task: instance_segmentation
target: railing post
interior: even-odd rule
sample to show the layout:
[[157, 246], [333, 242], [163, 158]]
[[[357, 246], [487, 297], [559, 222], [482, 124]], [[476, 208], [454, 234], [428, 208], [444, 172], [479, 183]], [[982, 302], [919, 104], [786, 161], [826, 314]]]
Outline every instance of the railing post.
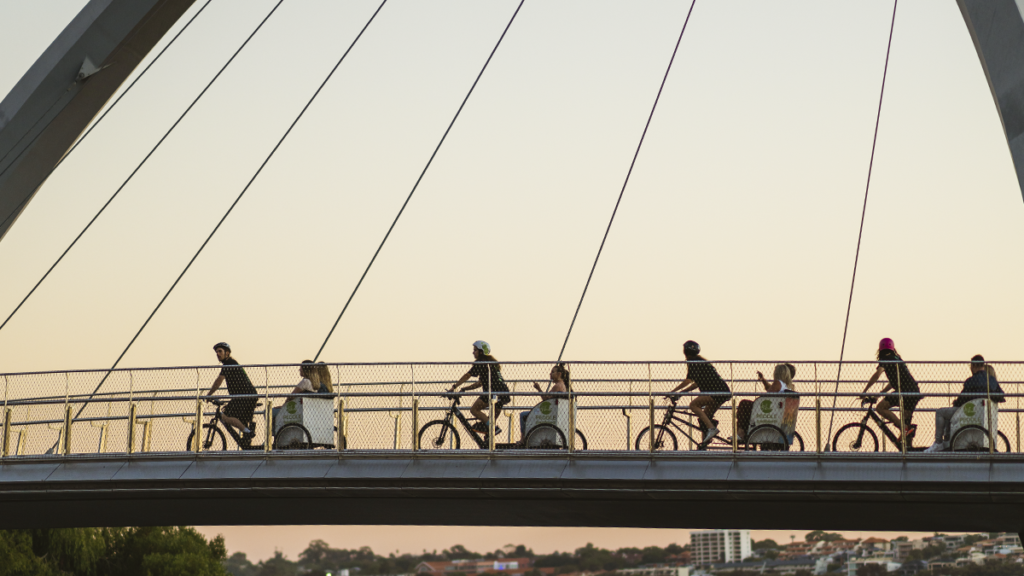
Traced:
[[575, 449], [575, 400], [570, 392], [569, 401], [569, 419], [567, 444], [568, 452], [571, 454]]
[[419, 450], [419, 445], [417, 433], [418, 429], [418, 404], [419, 406], [418, 398], [414, 397], [412, 401], [412, 415], [411, 438], [411, 442], [412, 450], [415, 451]]
[[129, 408], [128, 426], [127, 449], [127, 454], [132, 455], [135, 450], [135, 436], [136, 414], [136, 407], [135, 403], [130, 403]]
[[347, 436], [345, 433], [346, 422], [345, 411], [345, 400], [340, 398], [339, 397], [338, 405], [336, 429], [337, 438], [336, 441], [336, 449], [340, 452], [347, 448]]
[[152, 451], [151, 450], [152, 430], [153, 420], [148, 420], [143, 423], [143, 431], [142, 444], [141, 451], [145, 453]]
[[820, 399], [820, 383], [818, 379], [818, 367], [815, 361], [814, 365], [815, 397], [816, 405], [815, 409], [816, 419], [816, 450], [819, 455], [822, 451], [821, 424]]
[[655, 443], [654, 438], [655, 432], [654, 425], [655, 417], [654, 419], [655, 402], [652, 396], [649, 400], [649, 448], [649, 452], [653, 455]]
[[5, 408], [4, 413], [4, 427], [2, 447], [2, 456], [5, 457], [9, 456], [11, 431], [12, 417], [12, 410], [8, 408]]
[[493, 453], [495, 449], [495, 428], [494, 405], [494, 401], [489, 392], [489, 409], [488, 432], [488, 450]]
[[193, 448], [194, 452], [198, 454], [202, 451], [202, 441], [201, 437], [202, 431], [202, 400], [197, 398], [196, 403], [194, 431], [194, 443]]
[[[732, 450], [734, 454], [738, 451], [738, 432], [737, 428], [738, 424], [736, 399], [734, 393], [731, 397], [732, 411], [731, 409], [732, 431]], [[730, 389], [735, 389], [734, 370], [734, 364], [730, 361]]]
[[66, 404], [64, 424], [64, 433], [63, 454], [68, 456], [71, 452], [71, 434], [72, 410], [70, 404]]
[[265, 431], [264, 438], [264, 453], [270, 452], [272, 446], [271, 442], [273, 429], [273, 408], [269, 398], [269, 376], [268, 367], [264, 366], [265, 378], [264, 408]]

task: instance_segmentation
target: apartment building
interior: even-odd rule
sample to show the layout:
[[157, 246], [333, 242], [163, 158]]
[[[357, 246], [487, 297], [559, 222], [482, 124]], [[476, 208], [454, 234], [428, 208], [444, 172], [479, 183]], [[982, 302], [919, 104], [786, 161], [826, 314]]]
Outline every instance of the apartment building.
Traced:
[[751, 542], [749, 530], [713, 530], [695, 531], [690, 533], [692, 558], [695, 565], [700, 566], [707, 566], [712, 564], [740, 562], [751, 555]]

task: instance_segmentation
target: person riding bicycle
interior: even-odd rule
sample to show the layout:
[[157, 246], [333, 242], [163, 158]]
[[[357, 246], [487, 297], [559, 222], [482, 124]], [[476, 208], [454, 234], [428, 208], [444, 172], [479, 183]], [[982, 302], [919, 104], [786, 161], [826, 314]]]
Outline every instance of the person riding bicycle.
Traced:
[[256, 435], [250, 428], [253, 424], [253, 415], [257, 404], [256, 391], [245, 371], [231, 355], [231, 347], [225, 342], [221, 342], [214, 345], [215, 352], [219, 361], [224, 366], [215, 380], [207, 396], [211, 396], [226, 381], [229, 394], [233, 396], [240, 395], [254, 395], [247, 398], [232, 398], [224, 408], [221, 414], [221, 419], [224, 424], [241, 430], [243, 441], [249, 441]]
[[[551, 383], [547, 390], [542, 390], [540, 384], [534, 380], [533, 384], [535, 389], [540, 392], [542, 401], [546, 401], [558, 398], [568, 398], [570, 377], [568, 368], [564, 363], [560, 363], [552, 367], [549, 375]], [[526, 428], [526, 421], [531, 411], [528, 409], [520, 412], [520, 430], [524, 438], [527, 432]]]
[[965, 404], [973, 400], [981, 398], [990, 398], [992, 402], [999, 403], [1005, 402], [1004, 392], [1000, 386], [993, 367], [985, 363], [984, 357], [980, 354], [972, 357], [970, 367], [972, 376], [965, 381], [961, 393], [954, 401], [952, 407], [936, 409], [935, 443], [924, 451], [931, 452], [946, 450], [950, 447], [951, 424], [954, 414]]
[[701, 444], [705, 445], [719, 433], [716, 421], [711, 419], [720, 406], [731, 398], [731, 391], [728, 386], [711, 363], [700, 355], [700, 345], [691, 340], [684, 343], [683, 351], [687, 361], [687, 377], [665, 397], [675, 403], [678, 399], [670, 394], [677, 392], [687, 392], [694, 389], [699, 389], [702, 394], [698, 396], [689, 404], [689, 408], [698, 416], [702, 426], [706, 431]]
[[[463, 388], [463, 392], [482, 387], [484, 392], [499, 393], [505, 393], [510, 392], [501, 374], [501, 367], [496, 358], [491, 355], [491, 347], [487, 342], [480, 340], [473, 343], [473, 354], [476, 361], [467, 373], [462, 376], [448, 392], [457, 392], [459, 387], [473, 376], [479, 378], [476, 383]], [[489, 416], [485, 410], [489, 401], [489, 394], [484, 394], [479, 396], [470, 409], [471, 413], [479, 420], [472, 428], [483, 433], [488, 431]], [[495, 416], [497, 416], [503, 406], [511, 402], [510, 396], [506, 394], [496, 396]], [[495, 434], [499, 431], [496, 425]]]
[[[889, 338], [883, 338], [880, 342], [876, 357], [879, 361], [878, 367], [867, 383], [862, 399], [867, 400], [866, 394], [884, 372], [889, 383], [881, 392], [893, 389], [895, 393], [887, 395], [876, 406], [876, 411], [895, 425], [900, 434], [908, 439], [912, 437], [916, 431], [916, 425], [911, 424], [914, 411], [921, 398], [918, 384], [895, 348], [893, 340]], [[892, 408], [900, 409], [900, 416], [893, 414]]]

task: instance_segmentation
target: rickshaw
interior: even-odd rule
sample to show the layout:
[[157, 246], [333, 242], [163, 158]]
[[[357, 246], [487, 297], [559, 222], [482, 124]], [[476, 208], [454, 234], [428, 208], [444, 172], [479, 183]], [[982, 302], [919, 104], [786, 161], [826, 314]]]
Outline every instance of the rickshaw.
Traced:
[[[566, 449], [569, 426], [569, 408], [571, 404], [568, 398], [542, 401], [531, 410], [526, 420], [525, 434], [519, 442], [495, 443], [495, 449]], [[461, 446], [461, 437], [455, 425], [455, 421], [461, 422], [462, 426], [481, 450], [488, 447], [487, 433], [476, 430], [458, 407], [461, 401], [461, 394], [449, 393], [441, 396], [452, 403], [450, 408], [446, 413], [444, 419], [431, 421], [420, 428], [418, 436], [420, 450], [447, 449], [458, 450]], [[574, 449], [585, 450], [587, 446], [585, 437], [577, 428]], [[496, 426], [496, 432], [500, 432], [500, 428]]]
[[330, 396], [320, 396], [313, 394], [301, 394], [289, 400], [282, 406], [273, 410], [273, 448], [283, 450], [291, 449], [334, 448], [335, 444], [334, 411], [334, 399]]
[[[782, 393], [758, 397], [754, 400], [749, 424], [746, 436], [746, 450], [759, 449], [764, 450], [788, 451], [793, 443], [800, 398], [797, 394]], [[804, 448], [800, 440], [800, 449]]]
[[998, 429], [998, 403], [993, 402], [986, 398], [979, 398], [970, 401], [960, 407], [954, 414], [950, 423], [950, 448], [954, 451], [989, 451], [989, 434], [990, 426], [994, 429], [1001, 442], [997, 442], [995, 451], [1009, 452], [1009, 441]]

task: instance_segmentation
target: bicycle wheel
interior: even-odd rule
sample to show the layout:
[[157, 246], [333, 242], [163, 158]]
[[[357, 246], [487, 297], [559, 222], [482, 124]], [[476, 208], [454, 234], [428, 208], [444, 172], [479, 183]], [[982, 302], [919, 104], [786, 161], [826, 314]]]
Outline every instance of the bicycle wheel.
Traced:
[[[674, 451], [678, 450], [678, 446], [676, 437], [672, 431], [664, 425], [656, 424], [654, 427], [655, 431], [654, 440], [654, 450], [669, 450]], [[650, 450], [648, 435], [650, 432], [650, 426], [640, 431], [637, 437], [635, 445], [636, 450]]]
[[308, 449], [312, 447], [312, 441], [309, 433], [303, 425], [293, 423], [282, 426], [275, 435], [273, 446], [274, 450], [291, 450]]
[[841, 427], [834, 437], [832, 447], [834, 452], [877, 452], [879, 444], [876, 434], [867, 426], [858, 422], [854, 422]]
[[[1010, 444], [1008, 439], [1001, 431], [997, 433], [999, 438], [1000, 438], [1002, 447], [1002, 452], [1008, 453], [1011, 452], [1010, 448]], [[1000, 446], [1000, 443], [997, 443], [997, 447]]]
[[[203, 427], [203, 432], [201, 436], [202, 444], [201, 451], [224, 451], [226, 448], [226, 440], [223, 432], [218, 426], [206, 423]], [[186, 446], [186, 451], [194, 451], [193, 443], [194, 429], [188, 436]]]
[[580, 430], [576, 428], [575, 433], [574, 450], [587, 450], [587, 446], [588, 446], [586, 438]]
[[567, 447], [565, 436], [560, 429], [550, 424], [540, 424], [530, 429], [524, 441], [525, 448], [532, 449], [566, 449]]
[[461, 441], [459, 433], [449, 422], [442, 420], [436, 420], [428, 423], [422, 427], [419, 432], [419, 450], [452, 449], [456, 450], [460, 449]]

